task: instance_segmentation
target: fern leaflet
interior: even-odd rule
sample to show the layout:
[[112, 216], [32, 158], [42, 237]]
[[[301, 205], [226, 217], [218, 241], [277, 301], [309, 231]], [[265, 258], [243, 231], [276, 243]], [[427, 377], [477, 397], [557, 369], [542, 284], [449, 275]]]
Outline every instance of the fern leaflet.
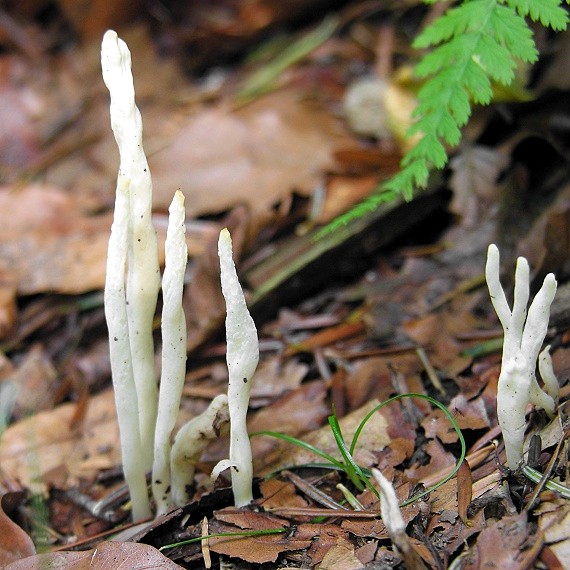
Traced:
[[[532, 32], [524, 18], [527, 17], [555, 30], [566, 30], [568, 15], [560, 0], [465, 0], [462, 4], [449, 9], [422, 32], [415, 40], [413, 46], [418, 49], [434, 48], [416, 66], [416, 76], [427, 79], [418, 94], [418, 104], [413, 115], [416, 121], [409, 131], [408, 136], [420, 133], [421, 139], [402, 159], [400, 172], [383, 184], [380, 191], [331, 223], [324, 231], [332, 230], [375, 209], [389, 198], [402, 195], [407, 201], [413, 197], [414, 189], [426, 187], [430, 171], [434, 168], [441, 169], [448, 163], [447, 146], [454, 147], [461, 141], [461, 128], [469, 121], [472, 103], [488, 106], [493, 96], [492, 81], [505, 86], [510, 85], [514, 78], [517, 61], [532, 63], [539, 59]], [[424, 0], [431, 5], [440, 0]]]

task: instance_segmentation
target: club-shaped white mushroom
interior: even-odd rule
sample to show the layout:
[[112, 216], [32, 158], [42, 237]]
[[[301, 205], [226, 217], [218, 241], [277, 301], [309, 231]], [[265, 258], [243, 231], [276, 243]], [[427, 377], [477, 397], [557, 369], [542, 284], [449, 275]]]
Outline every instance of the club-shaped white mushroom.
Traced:
[[165, 248], [165, 268], [162, 281], [163, 300], [162, 317], [162, 351], [161, 378], [158, 411], [154, 440], [154, 457], [152, 473], [152, 483], [153, 495], [157, 504], [157, 516], [166, 513], [171, 505], [170, 491], [171, 487], [170, 455], [171, 449], [171, 437], [178, 414], [186, 370], [186, 343], [187, 335], [185, 315], [182, 304], [183, 286], [188, 254], [185, 236], [185, 216], [184, 197], [181, 191], [177, 191], [169, 208], [169, 218]]
[[153, 441], [157, 410], [157, 385], [154, 368], [154, 349], [152, 333], [152, 324], [160, 283], [157, 240], [151, 218], [152, 200], [152, 181], [142, 142], [142, 118], [136, 105], [131, 65], [131, 55], [126, 43], [117, 36], [116, 32], [110, 30], [105, 33], [102, 44], [102, 62], [103, 78], [109, 90], [111, 99], [110, 111], [112, 128], [119, 148], [120, 158], [118, 185], [125, 179], [129, 181], [128, 205], [129, 217], [126, 294], [128, 299], [127, 310], [133, 371], [138, 398], [139, 426], [143, 448], [140, 460], [146, 470], [150, 470], [152, 463], [152, 446], [147, 443]]
[[[506, 451], [508, 467], [513, 470], [519, 467], [523, 457], [523, 445], [526, 426], [525, 413], [529, 402], [544, 409], [551, 417], [554, 413], [559, 393], [559, 385], [554, 375], [548, 346], [538, 355], [547, 332], [551, 304], [556, 292], [557, 284], [553, 274], [547, 274], [527, 313], [527, 306], [529, 298], [529, 268], [527, 260], [522, 257], [518, 257], [515, 273], [514, 302], [512, 313], [499, 279], [500, 259], [498, 248], [492, 243], [488, 249], [486, 268], [486, 279], [492, 303], [504, 330], [504, 338], [501, 370], [498, 382], [497, 405], [498, 422], [501, 427]], [[537, 358], [546, 392], [539, 387], [536, 377]]]
[[228, 394], [228, 402], [230, 421], [230, 445], [229, 460], [223, 460], [217, 465], [212, 474], [214, 479], [226, 468], [230, 468], [235, 505], [239, 507], [246, 505], [252, 501], [252, 486], [253, 472], [251, 447], [246, 424], [252, 378], [259, 360], [259, 345], [256, 327], [248, 310], [242, 289], [239, 283], [232, 255], [232, 241], [228, 229], [223, 229], [220, 234], [218, 245], [220, 264], [222, 290], [226, 303], [226, 316], [227, 362], [229, 375]]
[[[149, 513], [148, 498], [143, 506], [140, 476], [151, 468], [153, 451], [152, 445], [157, 411], [157, 385], [154, 370], [152, 327], [160, 280], [156, 235], [151, 221], [152, 187], [148, 165], [142, 144], [142, 120], [135, 102], [130, 53], [127, 46], [113, 30], [104, 34], [101, 51], [103, 78], [111, 97], [111, 125], [119, 148], [120, 158], [114, 226], [115, 239], [110, 240], [107, 268], [106, 299], [106, 314], [108, 319], [111, 348], [111, 362], [117, 400], [117, 408], [121, 430], [123, 458], [126, 472], [134, 469], [138, 474], [125, 475], [138, 490], [131, 488], [134, 518], [138, 520]], [[131, 417], [137, 413], [139, 443], [135, 447], [131, 445], [135, 438]], [[137, 396], [132, 393], [131, 381], [125, 379], [133, 377]]]
[[118, 184], [117, 189], [114, 216], [109, 245], [104, 296], [105, 313], [109, 333], [110, 357], [119, 429], [124, 476], [129, 489], [132, 505], [133, 520], [140, 520], [149, 517], [151, 513], [144, 468], [140, 461], [142, 454], [142, 444], [140, 436], [138, 412], [138, 399], [130, 354], [129, 331], [126, 304], [125, 266], [127, 255], [127, 238], [129, 222], [128, 203], [129, 181], [123, 178]]

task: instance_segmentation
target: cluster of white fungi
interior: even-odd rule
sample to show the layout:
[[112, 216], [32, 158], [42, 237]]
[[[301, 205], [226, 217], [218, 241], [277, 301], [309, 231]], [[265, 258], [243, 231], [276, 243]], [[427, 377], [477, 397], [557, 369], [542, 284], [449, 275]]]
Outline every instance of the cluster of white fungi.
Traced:
[[194, 466], [209, 440], [215, 438], [230, 422], [230, 458], [221, 462], [214, 470], [214, 476], [230, 467], [236, 507], [246, 505], [252, 500], [252, 466], [251, 449], [246, 427], [246, 418], [252, 379], [259, 357], [257, 331], [248, 311], [233, 261], [231, 236], [226, 228], [220, 232], [219, 251], [222, 290], [226, 303], [227, 360], [229, 373], [228, 394], [216, 397], [203, 414], [193, 419], [180, 429], [172, 446], [171, 439], [179, 409], [186, 368], [186, 325], [182, 302], [182, 294], [187, 261], [184, 195], [177, 190], [170, 207], [165, 252], [165, 268], [162, 280], [163, 305], [162, 314], [162, 358], [160, 391], [155, 378], [152, 327], [161, 282], [156, 235], [151, 219], [152, 185], [149, 169], [142, 142], [142, 119], [136, 104], [129, 49], [114, 31], [108, 31], [103, 38], [101, 54], [103, 77], [111, 96], [111, 125], [119, 148], [120, 158], [114, 217], [109, 244], [105, 293], [105, 310], [109, 333], [112, 374], [120, 433], [124, 474], [130, 491], [134, 521], [152, 516], [145, 474], [152, 470], [152, 489], [158, 515], [164, 513], [173, 505], [185, 505], [194, 474]]
[[[252, 500], [252, 458], [246, 423], [252, 376], [257, 366], [259, 354], [257, 331], [248, 311], [232, 257], [232, 242], [227, 228], [221, 231], [219, 241], [221, 285], [226, 304], [227, 363], [229, 374], [228, 394], [216, 397], [203, 414], [193, 419], [180, 429], [173, 444], [171, 438], [178, 413], [186, 369], [186, 323], [181, 301], [188, 254], [185, 238], [185, 210], [183, 193], [176, 192], [169, 210], [169, 220], [165, 249], [165, 268], [162, 280], [162, 358], [160, 390], [155, 379], [152, 324], [161, 284], [156, 235], [151, 221], [152, 183], [142, 143], [142, 119], [135, 102], [130, 53], [125, 43], [111, 30], [104, 35], [101, 52], [103, 77], [111, 96], [111, 124], [120, 152], [114, 219], [109, 244], [105, 293], [105, 309], [109, 332], [112, 372], [120, 433], [124, 472], [132, 500], [133, 520], [152, 516], [145, 474], [152, 470], [152, 487], [157, 514], [165, 513], [171, 506], [186, 504], [194, 476], [194, 466], [209, 440], [214, 439], [230, 423], [230, 457], [214, 467], [213, 477], [230, 467], [236, 507], [246, 505]], [[548, 275], [527, 312], [529, 293], [529, 268], [526, 259], [519, 258], [516, 268], [513, 310], [509, 306], [499, 279], [499, 252], [494, 244], [488, 250], [486, 277], [491, 299], [504, 330], [502, 367], [498, 384], [497, 413], [504, 440], [509, 469], [517, 469], [522, 462], [526, 407], [531, 402], [553, 416], [559, 395], [559, 383], [554, 375], [548, 347], [540, 352], [547, 331], [550, 309], [556, 290], [556, 281], [552, 273]], [[393, 487], [375, 470], [383, 499], [382, 516], [395, 534], [404, 530]], [[537, 361], [545, 389], [540, 388], [536, 378]]]

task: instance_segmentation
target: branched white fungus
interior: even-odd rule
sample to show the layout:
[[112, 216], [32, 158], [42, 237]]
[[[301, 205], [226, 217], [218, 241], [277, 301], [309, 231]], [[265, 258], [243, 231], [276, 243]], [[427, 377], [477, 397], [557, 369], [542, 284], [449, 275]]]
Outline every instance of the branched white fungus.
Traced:
[[226, 394], [221, 394], [214, 399], [203, 413], [186, 423], [177, 433], [171, 452], [171, 492], [173, 504], [177, 506], [186, 505], [190, 499], [189, 491], [193, 483], [196, 464], [208, 443], [226, 432], [229, 422], [228, 400]]
[[102, 44], [101, 54], [103, 78], [111, 97], [110, 111], [112, 128], [119, 148], [120, 160], [118, 187], [128, 180], [129, 184], [128, 201], [127, 268], [127, 311], [131, 359], [138, 400], [139, 426], [142, 448], [139, 460], [144, 470], [151, 470], [153, 447], [150, 443], [154, 440], [154, 429], [156, 421], [158, 389], [154, 369], [154, 350], [152, 334], [152, 324], [160, 282], [157, 242], [151, 218], [152, 196], [152, 184], [148, 165], [142, 143], [142, 118], [136, 105], [131, 65], [131, 55], [126, 43], [119, 38], [115, 32], [110, 30], [105, 33]]
[[161, 378], [158, 411], [154, 441], [154, 457], [152, 475], [152, 483], [153, 495], [157, 504], [157, 515], [165, 514], [171, 506], [170, 493], [171, 481], [170, 464], [171, 436], [178, 414], [186, 370], [186, 341], [187, 337], [186, 322], [182, 304], [183, 286], [188, 254], [185, 236], [185, 216], [184, 197], [181, 191], [177, 191], [169, 208], [169, 218], [165, 248], [165, 268], [162, 282], [163, 298], [162, 321], [162, 355]]
[[[550, 345], [547, 345], [542, 351], [539, 356], [538, 365], [539, 372], [544, 384], [544, 391], [549, 395], [552, 400], [554, 407], [558, 404], [558, 400], [560, 391], [560, 384], [553, 371], [552, 360], [550, 356]], [[555, 410], [549, 411], [548, 408], [543, 408], [552, 416]]]
[[251, 381], [259, 359], [259, 346], [256, 327], [248, 310], [242, 289], [239, 283], [232, 255], [232, 243], [230, 233], [226, 228], [220, 232], [218, 247], [220, 263], [222, 291], [226, 302], [226, 317], [227, 361], [229, 375], [228, 394], [228, 401], [230, 420], [230, 446], [229, 461], [220, 462], [212, 474], [219, 473], [222, 468], [231, 467], [231, 476], [235, 505], [239, 507], [249, 504], [252, 499], [252, 487], [253, 471], [251, 446], [247, 431], [246, 420], [251, 388]]
[[542, 287], [536, 295], [527, 313], [527, 306], [529, 298], [529, 268], [527, 260], [522, 257], [518, 258], [515, 273], [514, 303], [511, 311], [499, 279], [500, 258], [498, 248], [492, 243], [488, 249], [486, 269], [486, 278], [491, 300], [504, 330], [504, 337], [502, 363], [498, 384], [497, 401], [497, 412], [499, 424], [502, 429], [508, 467], [513, 470], [519, 467], [523, 456], [524, 431], [526, 427], [525, 412], [529, 402], [553, 415], [558, 397], [559, 387], [553, 372], [548, 348], [542, 352], [539, 361], [539, 370], [543, 376], [547, 393], [539, 387], [536, 377], [537, 358], [547, 332], [551, 304], [555, 296], [557, 285], [554, 275], [549, 273], [545, 278]]

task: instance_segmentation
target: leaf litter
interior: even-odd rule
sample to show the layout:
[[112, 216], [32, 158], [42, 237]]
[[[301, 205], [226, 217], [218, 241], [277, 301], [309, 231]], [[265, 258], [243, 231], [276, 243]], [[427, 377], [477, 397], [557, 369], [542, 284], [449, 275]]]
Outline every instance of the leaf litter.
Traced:
[[[170, 34], [161, 27], [152, 40], [145, 23], [127, 30], [155, 186], [155, 218], [160, 223], [174, 189], [186, 191], [191, 269], [184, 300], [189, 318], [189, 369], [179, 424], [203, 410], [211, 398], [224, 389], [223, 347], [217, 335], [224, 315], [215, 259], [216, 232], [226, 224], [231, 228], [240, 271], [249, 281], [253, 300], [264, 284], [273, 281], [273, 304], [259, 305], [262, 363], [254, 383], [248, 427], [253, 431], [278, 431], [299, 438], [340, 459], [327, 419], [334, 402], [344, 437], [349, 442], [359, 420], [377, 403], [402, 392], [431, 395], [445, 403], [467, 439], [470, 450], [456, 477], [402, 510], [410, 546], [425, 566], [439, 569], [456, 560], [464, 567], [563, 567], [570, 553], [568, 501], [544, 487], [531, 509], [527, 507], [534, 485], [506, 473], [495, 408], [499, 362], [498, 347], [486, 353], [481, 341], [501, 336], [481, 281], [486, 241], [498, 237], [512, 256], [524, 252], [538, 274], [555, 269], [560, 281], [568, 278], [567, 189], [559, 182], [538, 178], [547, 167], [563, 179], [564, 167], [558, 159], [566, 142], [543, 121], [538, 131], [524, 105], [484, 110], [471, 121], [467, 144], [457, 151], [447, 183], [454, 191], [453, 210], [463, 223], [451, 223], [437, 198], [408, 225], [415, 204], [403, 205], [394, 223], [386, 212], [358, 254], [349, 238], [342, 238], [333, 266], [339, 273], [310, 294], [306, 292], [325, 270], [318, 262], [293, 267], [305, 231], [347, 209], [393, 172], [402, 151], [401, 133], [382, 141], [352, 136], [342, 115], [342, 95], [355, 69], [386, 68], [381, 57], [409, 58], [401, 31], [389, 48], [374, 19], [350, 20], [348, 9], [340, 15], [350, 34], [336, 34], [281, 74], [270, 93], [241, 106], [234, 99], [246, 70], [224, 68], [216, 88], [183, 75], [180, 66], [203, 66], [213, 49], [184, 64], [183, 46], [198, 45], [207, 36]], [[103, 279], [116, 163], [98, 65], [98, 27], [120, 23], [93, 1], [89, 7], [103, 17], [86, 27], [64, 7], [61, 14], [82, 40], [56, 57], [32, 43], [45, 65], [39, 73], [11, 39], [0, 38], [8, 54], [2, 54], [4, 135], [1, 139], [3, 224], [0, 230], [0, 321], [6, 359], [0, 370], [0, 386], [16, 385], [20, 390], [1, 411], [0, 482], [2, 501], [0, 564], [12, 570], [45, 567], [202, 568], [208, 559], [241, 561], [258, 568], [296, 567], [333, 568], [398, 567], [402, 559], [389, 540], [374, 492], [352, 488], [364, 510], [349, 510], [339, 483], [349, 484], [342, 472], [316, 465], [320, 458], [283, 441], [263, 436], [253, 437], [256, 483], [253, 508], [231, 508], [226, 481], [212, 488], [207, 474], [226, 452], [227, 441], [214, 442], [201, 457], [192, 503], [133, 530], [118, 543], [104, 540], [126, 516], [118, 440], [100, 295]], [[421, 400], [403, 399], [379, 410], [362, 431], [354, 458], [364, 468], [378, 467], [393, 484], [401, 502], [440, 481], [454, 467], [458, 454], [458, 437], [442, 412]], [[220, 53], [262, 30], [260, 15], [277, 23], [284, 17], [274, 2], [207, 18], [208, 9], [192, 6], [180, 21], [193, 13], [218, 41]], [[555, 452], [559, 455], [553, 476], [565, 480], [568, 452], [565, 435], [568, 388], [563, 386], [561, 410], [553, 422], [533, 412], [531, 432], [539, 436], [533, 466], [544, 470]], [[550, 334], [555, 372], [562, 381], [568, 379], [568, 315], [554, 306]], [[540, 109], [543, 117], [561, 116], [557, 101], [544, 100]], [[551, 151], [542, 171], [531, 159], [535, 148]], [[378, 232], [396, 233], [395, 226], [406, 228], [397, 240], [374, 240]], [[286, 248], [293, 252], [276, 268], [266, 261]], [[417, 14], [388, 9], [394, 17], [417, 24]], [[14, 11], [13, 17], [30, 18], [40, 35], [48, 33], [30, 13]], [[413, 99], [401, 69], [392, 80]], [[510, 112], [511, 128], [505, 136], [496, 125]], [[177, 37], [161, 57], [154, 44]], [[156, 550], [195, 538], [226, 533], [194, 543]], [[31, 538], [52, 551], [35, 555]], [[270, 280], [291, 265], [288, 281]], [[533, 207], [511, 209], [514, 198]], [[354, 4], [356, 15], [367, 10]]]

